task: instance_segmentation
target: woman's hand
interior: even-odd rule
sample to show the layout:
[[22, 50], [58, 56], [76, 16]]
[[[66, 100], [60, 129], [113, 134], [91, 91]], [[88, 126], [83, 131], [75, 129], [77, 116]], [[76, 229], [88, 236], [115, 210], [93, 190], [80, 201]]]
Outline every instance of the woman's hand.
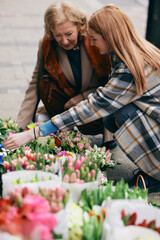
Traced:
[[[8, 137], [8, 139], [3, 141], [3, 143], [6, 149], [14, 149], [18, 148], [22, 145], [24, 145], [29, 142], [35, 138], [33, 129], [29, 130], [25, 132], [14, 134]], [[39, 137], [38, 133], [39, 129], [37, 126], [35, 129], [36, 137]]]
[[64, 105], [64, 109], [66, 110], [71, 108], [71, 107], [75, 106], [80, 102], [84, 100], [83, 94], [81, 93], [72, 98]]

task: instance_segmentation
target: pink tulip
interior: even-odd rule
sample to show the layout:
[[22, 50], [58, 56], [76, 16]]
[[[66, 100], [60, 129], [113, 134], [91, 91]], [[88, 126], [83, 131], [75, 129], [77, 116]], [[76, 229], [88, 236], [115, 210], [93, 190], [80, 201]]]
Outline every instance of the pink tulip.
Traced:
[[68, 169], [71, 170], [73, 169], [72, 164], [70, 161], [67, 166]]
[[92, 169], [90, 172], [92, 177], [95, 177], [96, 173], [95, 169]]
[[69, 181], [69, 175], [67, 174], [65, 174], [63, 179], [63, 183], [64, 182], [68, 183]]
[[77, 177], [75, 172], [73, 172], [70, 177], [70, 182], [73, 183], [76, 181]]
[[79, 183], [77, 184], [81, 183], [79, 178], [77, 178], [75, 182], [75, 183]]
[[81, 165], [86, 159], [86, 157], [82, 156], [81, 155], [80, 159]]
[[75, 170], [79, 169], [80, 168], [80, 164], [81, 164], [80, 160], [77, 160], [75, 166]]
[[8, 161], [4, 161], [3, 164], [3, 165], [6, 171], [7, 170], [10, 168], [10, 165]]
[[[56, 196], [59, 201], [61, 201], [63, 200], [64, 194], [65, 192], [62, 188], [58, 187], [56, 189]], [[60, 199], [61, 197], [61, 200]]]
[[91, 177], [91, 173], [88, 173], [88, 183], [90, 181]]
[[80, 179], [79, 183], [82, 184], [84, 183], [84, 180]]
[[43, 156], [46, 161], [48, 158], [48, 154], [44, 154]]
[[76, 173], [76, 175], [79, 179], [80, 175], [80, 171], [81, 170], [77, 169], [75, 171]]

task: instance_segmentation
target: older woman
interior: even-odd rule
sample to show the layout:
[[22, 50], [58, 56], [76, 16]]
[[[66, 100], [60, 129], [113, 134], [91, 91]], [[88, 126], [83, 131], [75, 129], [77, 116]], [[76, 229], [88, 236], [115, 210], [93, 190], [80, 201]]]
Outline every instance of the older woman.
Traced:
[[49, 121], [26, 133], [21, 133], [14, 136], [10, 136], [4, 145], [9, 148], [14, 148], [31, 140], [34, 138], [34, 133], [38, 138], [41, 134], [45, 135], [58, 130], [56, 129], [65, 130], [74, 125], [79, 125], [93, 121], [99, 118], [104, 118], [105, 126], [114, 132], [114, 136], [116, 141], [125, 154], [137, 165], [141, 174], [145, 180], [150, 192], [160, 191], [160, 50], [150, 43], [138, 36], [129, 18], [115, 5], [108, 5], [99, 10], [92, 15], [89, 21], [89, 30], [92, 44], [99, 48], [101, 54], [112, 53], [112, 71], [108, 83], [103, 87], [99, 87], [94, 94], [89, 95], [88, 99], [79, 103], [78, 105], [63, 113], [54, 117]]
[[[91, 46], [90, 42], [90, 38], [87, 34], [87, 19], [85, 13], [77, 6], [69, 2], [53, 3], [46, 11], [44, 16], [45, 28], [45, 34], [42, 40], [40, 41], [37, 59], [37, 63], [34, 71], [32, 79], [26, 92], [25, 97], [18, 115], [17, 122], [24, 130], [30, 122], [35, 120], [35, 114], [39, 101], [42, 100], [48, 115], [48, 120], [57, 114], [61, 113], [65, 110], [77, 105], [81, 101], [87, 98], [88, 94], [95, 92], [96, 88], [101, 85], [104, 85], [107, 81], [111, 66], [109, 56], [107, 55], [101, 56], [97, 48]], [[98, 134], [103, 132], [103, 124], [102, 120], [99, 120], [79, 127], [79, 129], [82, 133], [91, 135]], [[37, 111], [40, 112], [41, 109]]]

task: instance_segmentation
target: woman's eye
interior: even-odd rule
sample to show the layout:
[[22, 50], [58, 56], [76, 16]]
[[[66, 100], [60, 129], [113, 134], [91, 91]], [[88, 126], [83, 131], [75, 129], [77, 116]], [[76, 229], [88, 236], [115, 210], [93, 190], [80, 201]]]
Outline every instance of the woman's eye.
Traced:
[[73, 34], [72, 33], [68, 33], [65, 35], [69, 36]]

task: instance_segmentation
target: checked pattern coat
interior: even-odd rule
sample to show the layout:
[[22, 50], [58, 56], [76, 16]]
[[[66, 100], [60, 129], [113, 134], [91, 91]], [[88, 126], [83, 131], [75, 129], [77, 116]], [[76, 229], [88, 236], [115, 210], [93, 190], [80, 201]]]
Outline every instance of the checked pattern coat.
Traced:
[[131, 160], [145, 172], [156, 179], [160, 181], [160, 73], [148, 67], [145, 70], [147, 85], [147, 89], [140, 97], [136, 92], [136, 88], [133, 77], [127, 66], [117, 57], [113, 55], [112, 64], [112, 71], [108, 83], [103, 87], [98, 88], [94, 94], [90, 94], [86, 100], [81, 102], [76, 106], [65, 112], [52, 118], [52, 122], [61, 130], [66, 130], [71, 126], [84, 124], [109, 115], [126, 105], [132, 102], [139, 108], [115, 133], [114, 136], [115, 140], [119, 146], [128, 157]]

